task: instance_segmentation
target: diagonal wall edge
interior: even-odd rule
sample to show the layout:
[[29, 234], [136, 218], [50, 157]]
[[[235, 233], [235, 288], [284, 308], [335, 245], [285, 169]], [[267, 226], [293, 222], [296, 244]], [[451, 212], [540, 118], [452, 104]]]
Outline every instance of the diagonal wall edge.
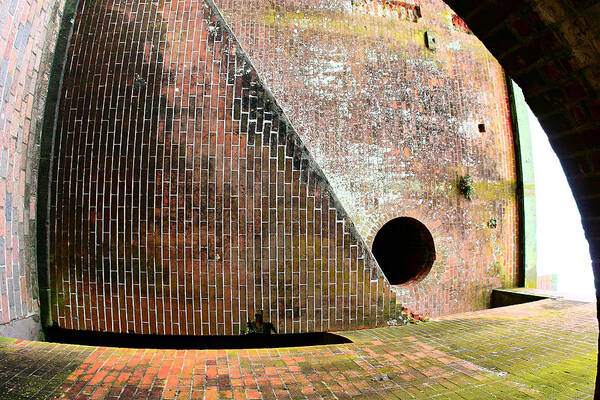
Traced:
[[247, 321], [260, 309], [281, 333], [340, 330], [384, 325], [398, 313], [393, 292], [320, 171], [228, 31], [220, 24], [214, 11], [203, 2], [150, 3], [97, 1], [84, 6], [77, 14], [57, 119], [57, 136], [51, 182], [50, 235], [51, 304], [53, 322], [60, 328], [147, 334], [219, 335], [243, 333]]

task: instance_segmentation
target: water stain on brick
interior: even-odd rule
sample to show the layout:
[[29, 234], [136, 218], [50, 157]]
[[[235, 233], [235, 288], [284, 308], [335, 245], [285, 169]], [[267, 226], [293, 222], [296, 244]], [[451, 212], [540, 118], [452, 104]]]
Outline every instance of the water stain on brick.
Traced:
[[[478, 284], [487, 288], [516, 281], [517, 246], [514, 238], [516, 223], [515, 169], [504, 76], [500, 68], [475, 38], [452, 24], [453, 11], [438, 1], [419, 4], [425, 11], [417, 23], [372, 14], [359, 20], [341, 3], [325, 1], [290, 2], [286, 1], [252, 2], [220, 0], [217, 4], [269, 88], [273, 92], [344, 205], [359, 234], [370, 243], [378, 229], [387, 221], [404, 214], [426, 221], [440, 245], [439, 257], [428, 279], [416, 286], [399, 289], [399, 298], [413, 307], [435, 315], [486, 306], [489, 294], [478, 290]], [[475, 175], [481, 197], [469, 205], [461, 202], [453, 187], [455, 176], [467, 173]], [[430, 29], [442, 39], [437, 53], [424, 52], [423, 32]], [[487, 266], [499, 260], [507, 273], [490, 277]], [[499, 230], [491, 231], [486, 226], [490, 213], [498, 216]], [[487, 132], [478, 132], [477, 123], [486, 120]], [[261, 26], [258, 34], [249, 26]]]

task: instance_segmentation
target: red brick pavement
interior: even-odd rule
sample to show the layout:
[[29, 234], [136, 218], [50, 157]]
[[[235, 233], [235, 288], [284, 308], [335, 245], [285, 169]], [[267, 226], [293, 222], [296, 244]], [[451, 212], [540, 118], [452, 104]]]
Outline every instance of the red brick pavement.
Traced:
[[[592, 397], [595, 372], [597, 327], [594, 304], [568, 301], [545, 300], [539, 302], [448, 317], [441, 320], [415, 325], [361, 330], [343, 334], [355, 342], [350, 344], [295, 348], [228, 350], [159, 350], [72, 346], [0, 339], [0, 377], [26, 369], [22, 381], [0, 384], [0, 398], [16, 398], [35, 381], [45, 389], [29, 398], [47, 398], [52, 381], [56, 386], [52, 399], [337, 399], [351, 398], [374, 399], [484, 399], [491, 398], [584, 399]], [[49, 355], [71, 354], [70, 372], [52, 380], [47, 375], [42, 379], [28, 369], [41, 353]]]

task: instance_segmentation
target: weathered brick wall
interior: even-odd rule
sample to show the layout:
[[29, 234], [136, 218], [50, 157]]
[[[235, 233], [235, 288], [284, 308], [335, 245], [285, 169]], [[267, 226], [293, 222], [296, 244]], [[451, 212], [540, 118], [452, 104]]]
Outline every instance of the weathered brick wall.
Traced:
[[382, 325], [396, 315], [395, 297], [326, 179], [275, 102], [265, 91], [254, 69], [203, 0], [149, 2], [100, 0], [83, 2], [75, 22], [60, 101], [51, 194], [50, 251], [53, 320], [58, 326], [71, 329], [168, 334], [238, 334], [257, 309], [282, 332], [324, 331]]
[[[582, 224], [589, 244], [598, 298], [600, 296], [600, 206], [600, 6], [598, 0], [524, 0], [520, 1], [486, 0], [475, 2], [468, 0], [447, 0], [448, 4], [462, 16], [523, 90], [526, 100], [538, 118], [561, 162], [582, 216]], [[596, 397], [600, 397], [600, 379], [596, 379]]]
[[[488, 307], [492, 287], [518, 285], [518, 207], [516, 195], [516, 167], [505, 77], [502, 68], [463, 22], [440, 0], [397, 2], [377, 0], [340, 1], [308, 0], [215, 0], [261, 76], [290, 118], [292, 124], [324, 172], [360, 234], [370, 247], [378, 230], [388, 221], [399, 216], [411, 216], [423, 222], [433, 234], [438, 258], [426, 279], [396, 287], [398, 301], [412, 309], [434, 316]], [[467, 200], [456, 191], [457, 178], [468, 173], [474, 178], [475, 192], [472, 202]], [[425, 41], [425, 31], [434, 34], [437, 40], [435, 51], [428, 50]], [[487, 223], [496, 219], [496, 229]], [[485, 132], [480, 132], [479, 124], [485, 124]]]
[[9, 0], [0, 2], [0, 217], [0, 325], [38, 313], [38, 301], [36, 255], [36, 212], [37, 167], [42, 120], [50, 67], [64, 1], [34, 0]]
[[[600, 7], [598, 0], [526, 0], [515, 2], [499, 0], [484, 0], [476, 2], [469, 0], [448, 0], [448, 4], [463, 16], [476, 35], [481, 39], [523, 90], [527, 102], [538, 118], [561, 162], [582, 217], [582, 224], [589, 244], [597, 296], [600, 297], [600, 203]], [[600, 397], [600, 379], [596, 379], [596, 397]]]

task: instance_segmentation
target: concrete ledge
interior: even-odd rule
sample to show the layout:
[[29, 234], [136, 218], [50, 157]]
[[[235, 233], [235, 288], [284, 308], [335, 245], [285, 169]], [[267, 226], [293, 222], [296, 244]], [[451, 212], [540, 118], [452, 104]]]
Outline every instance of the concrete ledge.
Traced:
[[39, 315], [36, 314], [22, 319], [12, 321], [6, 324], [0, 324], [0, 337], [8, 337], [27, 340], [38, 340], [42, 339], [42, 330]]

